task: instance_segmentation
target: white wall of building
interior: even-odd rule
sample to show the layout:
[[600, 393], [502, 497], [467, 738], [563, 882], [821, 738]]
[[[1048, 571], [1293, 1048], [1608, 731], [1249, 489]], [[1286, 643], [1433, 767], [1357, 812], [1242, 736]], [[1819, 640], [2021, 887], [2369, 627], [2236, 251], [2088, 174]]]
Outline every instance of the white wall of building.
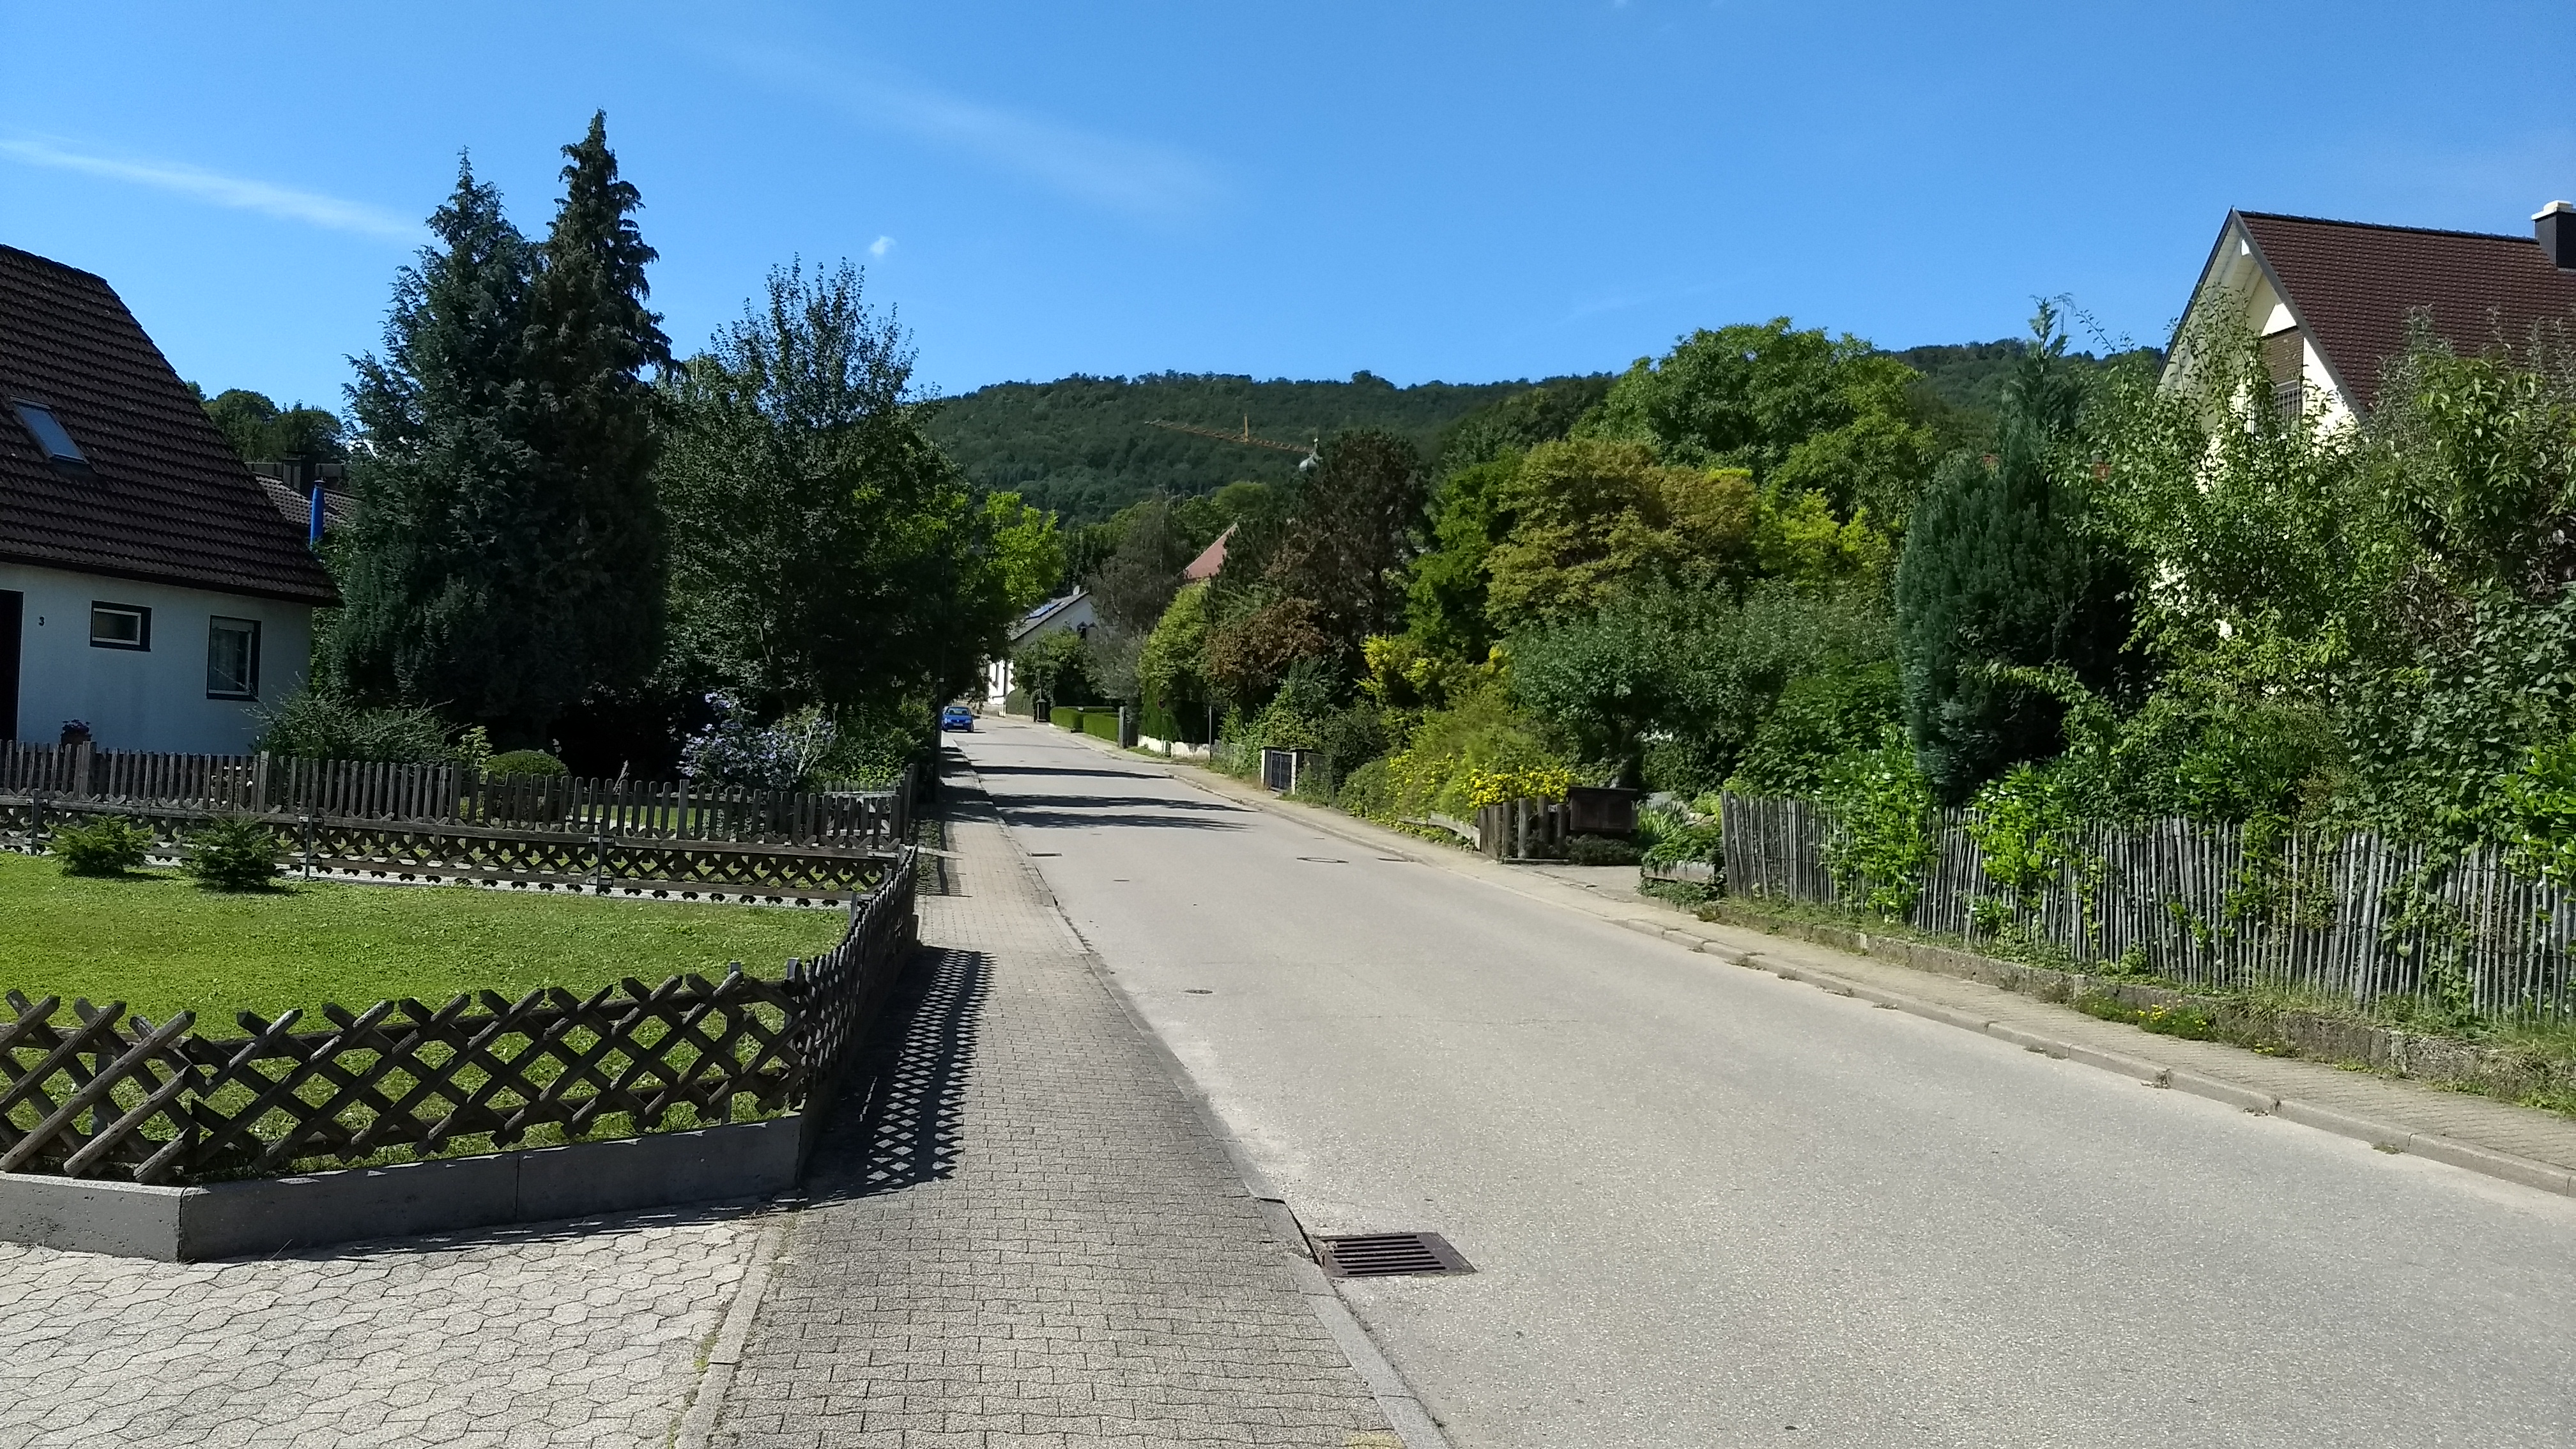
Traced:
[[[275, 702], [303, 685], [310, 653], [311, 611], [307, 606], [207, 591], [0, 563], [0, 588], [25, 594], [17, 733], [25, 741], [53, 744], [66, 720], [85, 720], [99, 749], [235, 754], [248, 752], [258, 731], [255, 705]], [[211, 622], [215, 617], [255, 620], [261, 625], [257, 700], [208, 698], [208, 653]], [[91, 605], [102, 602], [150, 609], [150, 647], [144, 651], [94, 647], [90, 639]]]

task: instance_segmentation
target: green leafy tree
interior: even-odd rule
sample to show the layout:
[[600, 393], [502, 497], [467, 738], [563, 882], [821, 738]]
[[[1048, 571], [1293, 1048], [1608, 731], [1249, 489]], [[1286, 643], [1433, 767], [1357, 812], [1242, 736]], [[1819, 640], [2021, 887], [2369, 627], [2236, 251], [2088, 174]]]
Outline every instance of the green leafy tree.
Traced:
[[528, 295], [526, 414], [529, 441], [552, 522], [552, 607], [576, 624], [577, 684], [586, 690], [626, 691], [641, 684], [660, 658], [666, 566], [663, 521], [651, 474], [657, 448], [654, 389], [646, 374], [671, 362], [668, 341], [645, 302], [650, 292], [644, 270], [658, 255], [643, 240], [633, 218], [643, 203], [635, 186], [620, 178], [600, 111], [580, 142], [563, 148], [565, 188]]
[[1509, 519], [1508, 531], [1486, 553], [1487, 613], [1492, 626], [1506, 631], [1531, 621], [1569, 618], [1597, 608], [1624, 585], [1650, 577], [1666, 577], [1705, 586], [1731, 576], [1749, 549], [1757, 501], [1749, 475], [1741, 470], [1665, 466], [1644, 443], [1578, 438], [1535, 447], [1499, 486], [1495, 509]]
[[264, 394], [244, 389], [228, 389], [207, 400], [192, 383], [208, 414], [245, 461], [279, 461], [290, 457], [333, 463], [346, 458], [342, 419], [327, 410], [298, 404], [282, 409]]
[[953, 466], [923, 432], [908, 391], [914, 355], [899, 324], [865, 305], [860, 274], [847, 264], [809, 277], [798, 266], [773, 270], [766, 292], [701, 355], [675, 366], [666, 393], [674, 428], [657, 475], [672, 528], [672, 620], [678, 672], [737, 689], [766, 718], [814, 704], [833, 712], [949, 698], [970, 684], [1010, 619], [1008, 587], [979, 510]]
[[2102, 540], [2077, 475], [2090, 472], [2071, 451], [2086, 392], [2081, 375], [2063, 363], [2064, 340], [2054, 309], [2044, 303], [2032, 326], [2039, 343], [2024, 355], [2005, 399], [2001, 437], [1994, 462], [1955, 456], [1938, 474], [1908, 533], [1897, 585], [1898, 640], [1907, 696], [1907, 721], [1925, 776], [1936, 795], [1955, 804], [2014, 763], [2053, 756], [2061, 746], [2062, 701], [2001, 671], [2009, 667], [2059, 667], [2095, 690], [2116, 691], [2127, 682], [2132, 577], [2125, 559]]
[[1149, 497], [1120, 513], [1116, 546], [1085, 581], [1102, 624], [1115, 634], [1140, 638], [1156, 624], [1181, 584], [1181, 572], [1196, 551], [1179, 529], [1170, 500]]
[[1009, 612], [1016, 618], [1052, 596], [1065, 568], [1065, 544], [1054, 513], [1024, 503], [1016, 493], [1003, 492], [988, 496], [983, 503], [983, 528], [991, 539], [995, 564]]
[[1410, 441], [1385, 431], [1360, 430], [1337, 435], [1326, 443], [1296, 502], [1293, 516], [1264, 575], [1285, 596], [1308, 602], [1316, 626], [1342, 665], [1356, 665], [1364, 638], [1392, 630], [1400, 619], [1405, 587], [1404, 570], [1419, 544], [1428, 489], [1419, 454]]

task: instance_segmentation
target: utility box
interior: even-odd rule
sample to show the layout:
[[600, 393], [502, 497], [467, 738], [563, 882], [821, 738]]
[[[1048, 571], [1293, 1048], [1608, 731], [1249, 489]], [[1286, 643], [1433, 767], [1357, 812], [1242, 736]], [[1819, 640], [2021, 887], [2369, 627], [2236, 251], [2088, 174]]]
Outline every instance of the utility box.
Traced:
[[1566, 800], [1568, 833], [1623, 838], [1632, 837], [1636, 832], [1641, 791], [1620, 787], [1574, 787], [1567, 790]]

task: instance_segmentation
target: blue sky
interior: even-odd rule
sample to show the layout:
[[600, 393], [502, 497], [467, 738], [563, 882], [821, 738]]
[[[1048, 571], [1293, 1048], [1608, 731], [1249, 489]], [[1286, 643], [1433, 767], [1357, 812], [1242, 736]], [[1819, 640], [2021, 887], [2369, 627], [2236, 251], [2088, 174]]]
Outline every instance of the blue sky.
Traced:
[[348, 355], [375, 346], [391, 281], [466, 149], [531, 232], [550, 215], [561, 146], [602, 106], [624, 168], [646, 197], [657, 304], [684, 350], [736, 312], [773, 262], [853, 258], [917, 335], [924, 380], [949, 393], [1004, 379], [1182, 370], [1471, 381], [1619, 367], [1694, 327], [1784, 314], [1894, 347], [2016, 334], [2035, 295], [2068, 294], [2111, 335], [2160, 342], [2229, 205], [2397, 223], [2520, 232], [2541, 202], [2576, 193], [2576, 114], [2566, 107], [2576, 14], [2571, 4], [1839, 4], [1761, 0], [1442, 4], [731, 4], [151, 5], [0, 0], [0, 239], [106, 275], [189, 378], [337, 406]]

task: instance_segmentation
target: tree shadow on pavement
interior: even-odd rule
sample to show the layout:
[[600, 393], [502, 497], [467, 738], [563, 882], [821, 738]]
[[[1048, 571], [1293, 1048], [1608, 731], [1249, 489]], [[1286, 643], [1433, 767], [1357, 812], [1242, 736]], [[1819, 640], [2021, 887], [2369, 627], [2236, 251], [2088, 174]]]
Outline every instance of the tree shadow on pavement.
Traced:
[[930, 948], [918, 952], [876, 1028], [809, 1166], [804, 1193], [811, 1200], [863, 1197], [892, 1192], [952, 1176], [959, 1151], [963, 1113], [990, 976], [990, 961], [980, 952]]
[[1017, 814], [1032, 807], [1061, 809], [1139, 806], [1177, 810], [1249, 815], [1255, 812], [1245, 807], [1219, 802], [1196, 800], [1180, 797], [1059, 794], [997, 795], [988, 797], [1000, 808]]
[[1242, 830], [1244, 826], [1233, 821], [1176, 814], [1036, 809], [1025, 807], [1011, 807], [1008, 821], [1014, 829], [1036, 829], [1132, 826], [1202, 830]]
[[1149, 770], [1112, 770], [994, 764], [973, 765], [974, 772], [982, 776], [1011, 775], [1059, 776], [1082, 778], [1101, 778], [1135, 780], [1158, 778], [1161, 772]]

